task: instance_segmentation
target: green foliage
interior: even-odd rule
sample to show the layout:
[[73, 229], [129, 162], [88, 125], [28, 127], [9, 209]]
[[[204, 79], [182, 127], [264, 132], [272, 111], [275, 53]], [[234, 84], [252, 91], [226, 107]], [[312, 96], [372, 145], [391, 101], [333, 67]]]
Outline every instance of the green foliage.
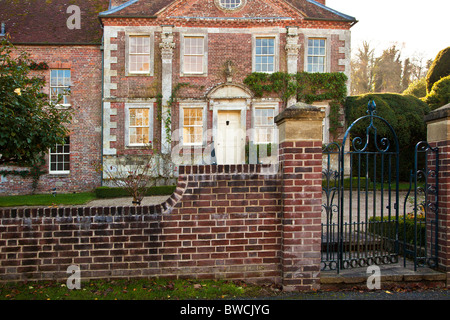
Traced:
[[94, 193], [90, 192], [83, 193], [73, 193], [61, 194], [57, 193], [55, 196], [51, 194], [37, 194], [31, 195], [9, 196], [4, 196], [0, 197], [0, 207], [6, 207], [29, 206], [41, 206], [64, 205], [81, 205], [95, 199]]
[[[420, 246], [425, 246], [426, 240], [426, 226], [425, 222], [423, 218], [417, 218], [417, 226], [415, 227], [414, 217], [410, 214], [405, 217], [403, 216], [399, 216], [398, 227], [398, 239], [402, 242], [406, 240], [406, 244], [413, 244], [415, 235], [416, 233], [417, 245]], [[383, 217], [383, 219], [380, 217], [371, 217], [369, 220], [369, 231], [376, 234], [391, 238], [394, 238], [396, 229], [395, 225], [395, 221], [389, 221], [387, 217]], [[414, 231], [417, 230], [417, 233]]]
[[417, 98], [422, 98], [426, 96], [427, 95], [426, 84], [426, 80], [425, 78], [421, 78], [411, 83], [406, 90], [404, 90], [402, 94], [415, 96]]
[[271, 74], [254, 72], [250, 74], [244, 79], [244, 83], [250, 88], [256, 97], [261, 97], [273, 94], [277, 95], [283, 103], [283, 107], [287, 107], [287, 104], [290, 98], [296, 97], [298, 101], [302, 101], [306, 103], [312, 103], [318, 101], [330, 100], [330, 133], [333, 137], [337, 132], [337, 128], [342, 125], [339, 120], [339, 110], [344, 101], [347, 94], [347, 85], [346, 87], [347, 76], [341, 72], [331, 73], [316, 73], [300, 72], [295, 74], [291, 74], [283, 72], [276, 72]]
[[[276, 296], [281, 293], [277, 286], [261, 285], [256, 285], [239, 281], [215, 280], [155, 278], [141, 279], [126, 279], [98, 280], [81, 278], [81, 289], [69, 289], [64, 281], [53, 281], [13, 282], [0, 284], [0, 300], [149, 300], [156, 301], [165, 300], [234, 299], [252, 299], [264, 296]], [[174, 314], [180, 314], [180, 310], [176, 310]]]
[[402, 88], [402, 63], [400, 60], [400, 50], [394, 45], [389, 48], [383, 51], [382, 55], [378, 58], [375, 59], [373, 71], [373, 88], [374, 92], [401, 92]]
[[443, 77], [450, 75], [450, 47], [447, 47], [439, 52], [436, 57], [429, 69], [426, 77], [427, 87], [427, 93], [430, 93], [435, 82], [439, 81]]
[[326, 100], [331, 100], [338, 103], [343, 103], [347, 94], [347, 86], [346, 88], [347, 76], [343, 73], [339, 72], [331, 73], [315, 73], [301, 72], [296, 74], [297, 88], [297, 100], [309, 103]]
[[424, 101], [428, 104], [431, 109], [436, 109], [446, 104], [450, 103], [450, 75], [445, 77], [444, 77], [439, 80], [435, 82], [429, 94], [425, 97]]
[[311, 103], [316, 101], [331, 100], [338, 102], [343, 102], [347, 93], [346, 86], [347, 78], [345, 74], [339, 72], [333, 73], [316, 73], [300, 72], [296, 74], [290, 74], [282, 72], [276, 72], [271, 74], [254, 72], [250, 74], [244, 79], [244, 83], [252, 90], [256, 97], [262, 97], [266, 94], [277, 94], [280, 99], [286, 104], [291, 97], [296, 96], [298, 101], [303, 101], [307, 103]]
[[39, 77], [30, 75], [30, 65], [33, 65], [26, 53], [19, 53], [17, 58], [13, 58], [12, 54], [15, 49], [8, 41], [4, 40], [0, 44], [0, 155], [1, 153], [0, 164], [37, 165], [44, 154], [57, 143], [63, 143], [65, 137], [68, 133], [66, 126], [71, 121], [71, 111], [58, 109], [43, 92], [44, 79]]
[[[126, 189], [118, 187], [110, 187], [102, 186], [104, 187], [99, 187], [94, 190], [95, 196], [98, 198], [108, 198], [125, 197], [129, 197], [130, 195]], [[145, 196], [170, 195], [176, 190], [176, 186], [154, 186], [147, 189], [145, 193]]]
[[[350, 124], [360, 117], [367, 115], [367, 106], [370, 100], [375, 100], [377, 115], [385, 119], [393, 128], [398, 139], [400, 152], [400, 180], [405, 181], [409, 181], [409, 171], [413, 168], [414, 154], [414, 148], [417, 143], [426, 139], [426, 125], [423, 118], [429, 111], [428, 105], [414, 96], [388, 93], [383, 94], [369, 94], [347, 97], [345, 105], [346, 122]], [[393, 149], [394, 138], [388, 127], [379, 120], [375, 119], [374, 124], [377, 129], [377, 137], [382, 138], [387, 138], [390, 142]], [[351, 138], [360, 137], [364, 140], [366, 136], [366, 129], [369, 123], [361, 121], [352, 127], [351, 134]]]

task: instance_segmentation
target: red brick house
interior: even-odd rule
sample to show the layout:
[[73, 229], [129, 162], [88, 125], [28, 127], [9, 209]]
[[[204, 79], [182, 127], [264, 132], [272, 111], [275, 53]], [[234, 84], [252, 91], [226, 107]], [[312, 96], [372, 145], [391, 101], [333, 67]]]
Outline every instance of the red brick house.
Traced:
[[[68, 29], [68, 19], [71, 15], [64, 1], [52, 1], [52, 5], [46, 5], [44, 0], [27, 2], [31, 7], [9, 0], [0, 4], [0, 22], [5, 22], [5, 31], [19, 48], [29, 51], [37, 62], [46, 61], [51, 69], [42, 73], [48, 81], [51, 92], [52, 77], [70, 77], [70, 106], [76, 110], [71, 129], [68, 152], [60, 159], [67, 164], [52, 166], [52, 158], [49, 154], [49, 173], [41, 178], [38, 191], [46, 191], [56, 183], [61, 189], [78, 191], [100, 185], [101, 178], [91, 166], [92, 161], [101, 159], [105, 165], [114, 165], [116, 157], [123, 155], [139, 155], [147, 141], [157, 141], [164, 153], [170, 152], [176, 163], [203, 163], [214, 148], [217, 163], [237, 164], [245, 162], [245, 150], [247, 142], [262, 143], [276, 142], [273, 119], [281, 110], [281, 101], [276, 98], [256, 98], [242, 80], [251, 72], [343, 72], [350, 76], [350, 29], [356, 19], [327, 7], [324, 0], [131, 0], [79, 0], [76, 4], [81, 10], [81, 29]], [[25, 191], [14, 178], [7, 176], [0, 183], [0, 194], [9, 193], [12, 187]], [[200, 156], [182, 156], [200, 150]], [[327, 140], [327, 125], [325, 121], [324, 132]], [[327, 102], [322, 102], [323, 108], [328, 109]]]
[[[102, 54], [101, 50], [102, 32], [98, 18], [98, 13], [108, 9], [109, 1], [78, 1], [80, 9], [81, 29], [68, 29], [68, 20], [72, 14], [66, 1], [52, 1], [50, 5], [46, 0], [21, 1], [4, 0], [0, 2], [0, 38], [8, 37], [18, 50], [26, 51], [30, 54], [30, 58], [39, 63], [44, 61], [48, 66], [47, 70], [34, 71], [36, 75], [45, 77], [46, 83], [45, 93], [52, 95], [70, 87], [70, 96], [65, 97], [62, 107], [74, 109], [70, 133], [65, 146], [55, 146], [46, 159], [48, 173], [40, 177], [36, 192], [49, 192], [56, 187], [56, 192], [71, 191], [79, 191], [91, 189], [101, 184], [101, 178], [92, 165], [92, 161], [101, 161], [101, 147], [102, 73], [101, 66]], [[7, 175], [0, 178], [0, 194], [6, 195], [32, 192], [32, 178], [23, 179], [16, 175]], [[26, 168], [9, 168], [21, 170]]]

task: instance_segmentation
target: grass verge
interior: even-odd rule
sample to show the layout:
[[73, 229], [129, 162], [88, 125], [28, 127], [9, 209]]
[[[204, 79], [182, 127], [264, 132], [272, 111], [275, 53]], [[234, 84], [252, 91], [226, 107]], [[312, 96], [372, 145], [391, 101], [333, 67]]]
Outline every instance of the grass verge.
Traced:
[[281, 292], [276, 286], [258, 286], [236, 281], [212, 280], [178, 280], [156, 279], [110, 280], [92, 280], [81, 283], [81, 288], [70, 290], [65, 283], [50, 281], [19, 283], [12, 283], [0, 284], [0, 300], [174, 300], [197, 299], [215, 299], [254, 298], [260, 296], [275, 296]]
[[[15, 196], [0, 196], [0, 207], [32, 206], [48, 206], [71, 205], [83, 205], [90, 201], [98, 199], [104, 199], [122, 197], [130, 197], [126, 190], [121, 188], [99, 187], [94, 190], [94, 192], [74, 193], [58, 193], [54, 196], [50, 194], [19, 195]], [[171, 195], [177, 186], [155, 186], [150, 188], [146, 194], [146, 196]]]
[[86, 192], [82, 193], [77, 193], [57, 194], [55, 197], [51, 194], [37, 194], [31, 195], [9, 196], [0, 196], [0, 207], [28, 206], [42, 206], [65, 205], [79, 205], [84, 204], [92, 200], [96, 199], [95, 193], [90, 192]]

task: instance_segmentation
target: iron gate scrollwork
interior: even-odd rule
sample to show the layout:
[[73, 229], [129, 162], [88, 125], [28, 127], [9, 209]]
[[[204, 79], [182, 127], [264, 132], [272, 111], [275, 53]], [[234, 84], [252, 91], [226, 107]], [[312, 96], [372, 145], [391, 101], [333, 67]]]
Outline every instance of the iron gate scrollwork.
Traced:
[[[367, 115], [360, 117], [351, 124], [345, 133], [341, 146], [334, 143], [325, 147], [323, 151], [325, 167], [323, 171], [323, 195], [324, 199], [322, 225], [322, 270], [337, 270], [368, 266], [374, 264], [398, 263], [399, 247], [398, 231], [399, 211], [399, 146], [396, 134], [391, 125], [384, 119], [376, 115], [376, 105], [372, 100], [368, 106]], [[365, 132], [365, 137], [351, 137], [350, 133], [358, 126], [360, 132]], [[379, 126], [384, 126], [382, 132], [389, 136], [378, 137]]]
[[[395, 263], [399, 262], [399, 256], [403, 254], [405, 267], [407, 257], [413, 261], [415, 269], [419, 266], [437, 267], [438, 246], [437, 242], [438, 214], [438, 189], [439, 157], [437, 148], [433, 148], [426, 142], [417, 143], [414, 153], [414, 167], [410, 175], [410, 186], [401, 205], [400, 201], [399, 184], [400, 159], [398, 138], [392, 126], [384, 119], [376, 114], [376, 106], [374, 101], [369, 101], [367, 114], [355, 120], [347, 129], [341, 144], [331, 143], [323, 148], [322, 193], [323, 197], [322, 212], [322, 253], [321, 270], [334, 270], [338, 272], [343, 269]], [[353, 137], [352, 130], [365, 135]], [[400, 217], [400, 205], [404, 206]]]
[[[405, 200], [403, 219], [403, 240], [404, 266], [408, 257], [414, 261], [414, 271], [419, 267], [427, 266], [434, 268], [438, 267], [438, 226], [439, 218], [438, 213], [439, 205], [438, 196], [439, 186], [438, 182], [439, 164], [439, 155], [438, 148], [430, 146], [427, 142], [423, 141], [415, 145], [414, 160], [414, 168], [411, 172], [410, 177], [410, 185]], [[413, 208], [407, 211], [407, 205], [408, 201]]]

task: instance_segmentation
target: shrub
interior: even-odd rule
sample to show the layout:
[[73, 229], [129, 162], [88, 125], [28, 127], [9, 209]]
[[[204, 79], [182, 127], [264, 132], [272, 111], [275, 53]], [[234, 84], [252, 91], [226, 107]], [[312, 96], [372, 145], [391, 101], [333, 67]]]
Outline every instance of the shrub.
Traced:
[[446, 76], [450, 75], [450, 47], [447, 47], [439, 52], [435, 59], [430, 67], [426, 77], [427, 87], [427, 93], [430, 93], [435, 82]]
[[[105, 187], [99, 187], [94, 190], [95, 194], [97, 198], [106, 198], [125, 197], [129, 197], [130, 195], [126, 189], [117, 187], [109, 187], [103, 186]], [[167, 195], [171, 195], [175, 190], [176, 186], [154, 186], [147, 189], [145, 196]]]
[[426, 84], [426, 80], [425, 78], [421, 78], [411, 83], [408, 87], [403, 93], [405, 95], [411, 95], [416, 97], [417, 98], [422, 98], [426, 96], [427, 95]]
[[[406, 241], [407, 244], [414, 244], [415, 229], [417, 229], [416, 239], [418, 246], [425, 246], [426, 242], [426, 226], [424, 218], [417, 218], [417, 228], [415, 228], [414, 218], [410, 215], [407, 215], [405, 220], [404, 216], [399, 216], [398, 231], [398, 238], [400, 242]], [[381, 217], [371, 217], [369, 220], [369, 231], [373, 233], [387, 237], [392, 239], [395, 235], [395, 220], [388, 221], [387, 217], [383, 217], [383, 223], [378, 223], [381, 222]]]
[[439, 81], [435, 82], [432, 88], [430, 93], [425, 97], [424, 101], [429, 105], [430, 109], [436, 109], [450, 102], [450, 75], [440, 79]]

